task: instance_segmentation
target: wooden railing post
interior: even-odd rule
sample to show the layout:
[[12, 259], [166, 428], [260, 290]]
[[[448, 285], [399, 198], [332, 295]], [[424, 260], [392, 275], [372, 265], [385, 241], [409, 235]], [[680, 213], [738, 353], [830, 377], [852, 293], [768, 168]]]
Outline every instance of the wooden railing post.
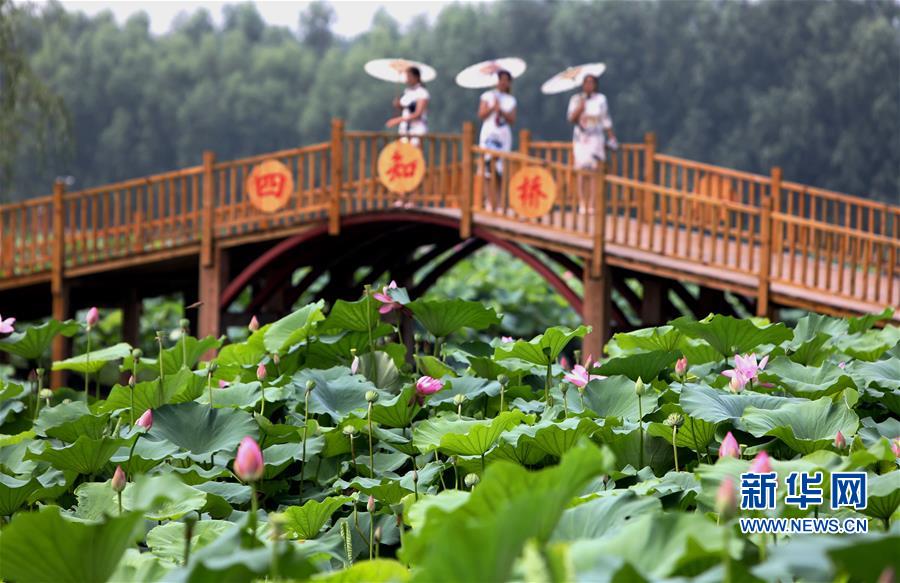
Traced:
[[780, 199], [782, 172], [781, 167], [773, 167], [771, 171], [771, 188], [769, 194], [764, 196], [761, 201], [760, 224], [760, 244], [759, 281], [757, 296], [757, 306], [756, 315], [760, 317], [769, 317], [771, 312], [770, 299], [771, 261], [772, 249], [772, 213], [773, 201]]
[[[651, 132], [646, 132], [644, 140], [644, 158], [643, 181], [650, 185], [656, 185], [655, 166], [655, 158], [657, 145], [655, 133]], [[653, 225], [654, 201], [654, 191], [649, 188], [643, 191], [643, 206], [642, 215], [646, 223]]]
[[[52, 299], [52, 317], [60, 322], [68, 318], [69, 306], [69, 290], [65, 280], [65, 224], [64, 203], [65, 185], [63, 181], [57, 180], [54, 185], [52, 206], [53, 214], [52, 220], [54, 237], [52, 259], [51, 289]], [[51, 351], [52, 361], [64, 360], [67, 356], [69, 340], [58, 334], [52, 341]], [[51, 385], [54, 389], [64, 385], [66, 380], [65, 371], [55, 369], [51, 374]]]
[[215, 172], [215, 154], [211, 151], [205, 151], [203, 155], [203, 175], [202, 212], [203, 220], [201, 236], [201, 251], [198, 287], [200, 307], [198, 316], [197, 331], [198, 337], [218, 336], [220, 331], [220, 308], [219, 304], [222, 281], [221, 253], [217, 252], [215, 244], [215, 207], [216, 203]]
[[608, 267], [605, 263], [604, 245], [605, 241], [606, 200], [605, 191], [605, 170], [596, 171], [593, 181], [594, 191], [592, 195], [594, 199], [593, 247], [589, 265], [585, 265], [583, 273], [582, 321], [591, 327], [591, 331], [584, 339], [582, 348], [583, 352], [599, 358], [608, 335], [611, 309], [611, 281]]
[[472, 216], [473, 208], [472, 199], [473, 185], [472, 164], [473, 166], [472, 152], [474, 137], [474, 127], [471, 121], [467, 121], [463, 123], [462, 132], [462, 179], [461, 190], [459, 194], [459, 204], [461, 213], [460, 226], [460, 239], [467, 239], [471, 237], [472, 227]]
[[215, 214], [215, 178], [214, 173], [215, 153], [211, 151], [204, 151], [203, 156], [203, 225], [201, 237], [201, 265], [206, 268], [213, 264], [213, 249], [215, 234], [214, 226]]
[[531, 130], [526, 128], [522, 128], [519, 133], [519, 150], [521, 154], [528, 156], [530, 153], [532, 138]]
[[595, 173], [597, 177], [591, 182], [594, 182], [594, 191], [592, 194], [594, 198], [594, 210], [593, 245], [590, 268], [591, 275], [598, 278], [601, 274], [605, 263], [604, 251], [605, 239], [606, 207], [605, 184], [605, 170], [601, 166], [601, 170]]
[[343, 185], [343, 178], [344, 124], [343, 120], [334, 118], [331, 125], [331, 148], [330, 153], [331, 159], [330, 192], [331, 196], [329, 210], [329, 235], [338, 235], [340, 231], [340, 222], [341, 200]]

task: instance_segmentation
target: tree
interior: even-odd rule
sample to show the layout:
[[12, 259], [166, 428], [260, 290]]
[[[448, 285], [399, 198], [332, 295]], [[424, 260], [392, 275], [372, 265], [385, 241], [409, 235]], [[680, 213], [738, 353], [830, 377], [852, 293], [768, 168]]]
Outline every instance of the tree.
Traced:
[[300, 16], [300, 33], [303, 44], [316, 52], [320, 56], [330, 48], [334, 40], [334, 35], [331, 29], [336, 17], [333, 8], [323, 0], [318, 0], [310, 4]]

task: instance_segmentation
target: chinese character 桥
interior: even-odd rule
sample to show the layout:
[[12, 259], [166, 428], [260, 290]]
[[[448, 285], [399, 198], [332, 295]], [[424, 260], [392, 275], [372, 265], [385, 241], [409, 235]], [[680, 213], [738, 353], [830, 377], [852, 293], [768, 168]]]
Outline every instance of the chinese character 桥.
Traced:
[[547, 198], [547, 194], [542, 191], [540, 176], [535, 176], [532, 178], [523, 180], [517, 189], [519, 198], [524, 207], [538, 207], [541, 200]]
[[777, 476], [775, 472], [763, 473], [755, 473], [750, 472], [741, 474], [741, 509], [752, 510], [765, 510], [775, 508], [775, 497], [777, 486]]

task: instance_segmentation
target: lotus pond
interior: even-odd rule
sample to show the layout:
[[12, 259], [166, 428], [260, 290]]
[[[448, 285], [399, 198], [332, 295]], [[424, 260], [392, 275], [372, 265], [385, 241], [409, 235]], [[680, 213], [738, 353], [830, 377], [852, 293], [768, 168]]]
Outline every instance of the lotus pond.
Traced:
[[[532, 339], [490, 338], [486, 334], [502, 317], [479, 303], [457, 300], [410, 301], [404, 289], [389, 287], [354, 302], [313, 303], [267, 326], [253, 322], [245, 341], [161, 334], [158, 354], [142, 354], [126, 344], [99, 346], [59, 363], [45, 360], [51, 340], [57, 335], [86, 337], [97, 318], [17, 327], [0, 342], [21, 370], [43, 368], [26, 379], [0, 382], [0, 579], [16, 583], [52, 581], [613, 581], [892, 581], [900, 560], [900, 329], [874, 326], [881, 316], [841, 319], [809, 314], [795, 326], [714, 315], [614, 336], [601, 359], [577, 351], [588, 329], [552, 328]], [[741, 518], [861, 518], [866, 534], [741, 534]], [[867, 478], [866, 507], [830, 507], [830, 476], [840, 472], [862, 472]], [[742, 509], [742, 473], [775, 471], [779, 484], [772, 508]], [[802, 508], [789, 502], [783, 479], [792, 473], [822, 474], [824, 500]], [[50, 370], [68, 370], [70, 388], [46, 390]], [[99, 394], [96, 378], [112, 388]]]

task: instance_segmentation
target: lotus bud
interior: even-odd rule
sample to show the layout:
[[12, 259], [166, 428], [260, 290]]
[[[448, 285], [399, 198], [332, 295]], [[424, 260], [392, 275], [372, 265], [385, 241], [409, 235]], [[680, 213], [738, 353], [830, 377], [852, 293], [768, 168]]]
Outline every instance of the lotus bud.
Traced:
[[367, 512], [371, 513], [370, 514], [374, 512], [375, 508], [375, 499], [373, 495], [369, 495], [366, 506]]
[[179, 322], [180, 328], [186, 333], [188, 330], [190, 325], [190, 321], [186, 318], [182, 318]]
[[646, 391], [645, 384], [640, 376], [635, 383], [635, 391], [636, 395], [640, 396], [644, 395]]
[[280, 357], [278, 353], [272, 353], [271, 358], [272, 362], [277, 366], [280, 362]]
[[836, 449], [841, 450], [846, 447], [846, 440], [844, 436], [841, 431], [838, 431], [835, 437], [834, 441], [834, 445]]
[[463, 394], [458, 394], [454, 396], [453, 401], [455, 405], [459, 406], [463, 404], [466, 400], [466, 396]]
[[60, 403], [66, 405], [67, 405], [71, 403], [72, 402], [71, 399], [67, 398], [66, 399], [62, 399], [64, 400]]
[[382, 530], [381, 526], [379, 526], [375, 528], [374, 533], [374, 537], [375, 541], [380, 543], [382, 536]]
[[412, 472], [412, 480], [414, 484], [417, 483], [418, 483], [418, 474], [417, 470], [414, 469]]
[[[189, 529], [192, 529], [194, 525], [198, 522], [198, 518], [195, 512], [190, 512], [184, 516], [183, 521]], [[270, 525], [272, 521], [272, 515], [269, 518]]]
[[736, 394], [742, 392], [745, 386], [745, 383], [740, 375], [736, 375], [732, 377], [729, 383], [729, 389], [732, 393]]
[[253, 316], [252, 316], [250, 321], [248, 325], [248, 330], [249, 328], [250, 332], [255, 332], [259, 329], [260, 325], [255, 315]]
[[687, 371], [688, 365], [687, 358], [683, 356], [676, 361], [675, 368], [675, 373], [680, 377], [684, 377]]
[[38, 368], [34, 369], [38, 379], [42, 379], [45, 373], [46, 372], [44, 368]]
[[316, 381], [311, 379], [309, 379], [306, 383], [306, 392], [310, 392], [314, 390], [316, 386]]
[[153, 422], [153, 415], [151, 409], [147, 409], [136, 422], [136, 425], [141, 427], [148, 431], [152, 428]]
[[731, 432], [729, 430], [719, 449], [718, 454], [719, 458], [729, 457], [740, 458], [740, 449], [738, 443]]
[[45, 388], [40, 390], [39, 395], [38, 395], [40, 399], [45, 399], [50, 400], [53, 396], [53, 392], [51, 389]]
[[509, 377], [505, 374], [500, 374], [497, 378], [498, 383], [503, 387], [504, 387], [508, 386], [509, 382]]
[[262, 453], [256, 441], [251, 436], [246, 436], [240, 443], [234, 463], [234, 472], [243, 482], [251, 482], [259, 480], [264, 475], [264, 462]]
[[480, 481], [480, 479], [478, 475], [474, 473], [470, 473], [465, 476], [464, 481], [465, 486], [470, 489], [474, 488]]
[[719, 515], [721, 520], [726, 521], [731, 519], [737, 511], [737, 500], [734, 482], [732, 478], [728, 477], [721, 482], [716, 495], [715, 506], [716, 510]]
[[343, 427], [342, 431], [344, 435], [349, 437], [357, 434], [358, 430], [355, 426], [351, 425], [347, 425]]
[[128, 380], [128, 384], [129, 388], [133, 390], [134, 389], [136, 385], [136, 381], [134, 375], [130, 375]]
[[142, 350], [138, 348], [136, 348], [132, 350], [131, 354], [134, 361], [138, 361], [142, 356]]
[[122, 492], [126, 485], [127, 481], [126, 476], [121, 466], [117, 466], [111, 481], [111, 486], [113, 491], [117, 493]]
[[378, 395], [377, 391], [373, 390], [370, 390], [365, 393], [365, 398], [367, 402], [371, 403], [375, 403], [378, 399]]
[[773, 471], [772, 468], [770, 458], [766, 451], [760, 451], [751, 462], [749, 473], [769, 473]]
[[266, 367], [264, 363], [260, 363], [256, 371], [257, 380], [261, 381], [265, 380], [267, 375], [267, 371]]
[[891, 443], [891, 447], [893, 454], [894, 452], [895, 457], [900, 458], [900, 437], [896, 438], [894, 438]]
[[352, 347], [351, 352], [352, 359], [350, 367], [351, 374], [357, 374], [359, 368], [360, 362], [356, 349]]
[[681, 427], [684, 421], [684, 417], [679, 413], [672, 413], [666, 418], [665, 425], [672, 427]]
[[91, 307], [88, 311], [85, 319], [87, 326], [88, 330], [92, 329], [99, 321], [99, 310], [95, 307]]

